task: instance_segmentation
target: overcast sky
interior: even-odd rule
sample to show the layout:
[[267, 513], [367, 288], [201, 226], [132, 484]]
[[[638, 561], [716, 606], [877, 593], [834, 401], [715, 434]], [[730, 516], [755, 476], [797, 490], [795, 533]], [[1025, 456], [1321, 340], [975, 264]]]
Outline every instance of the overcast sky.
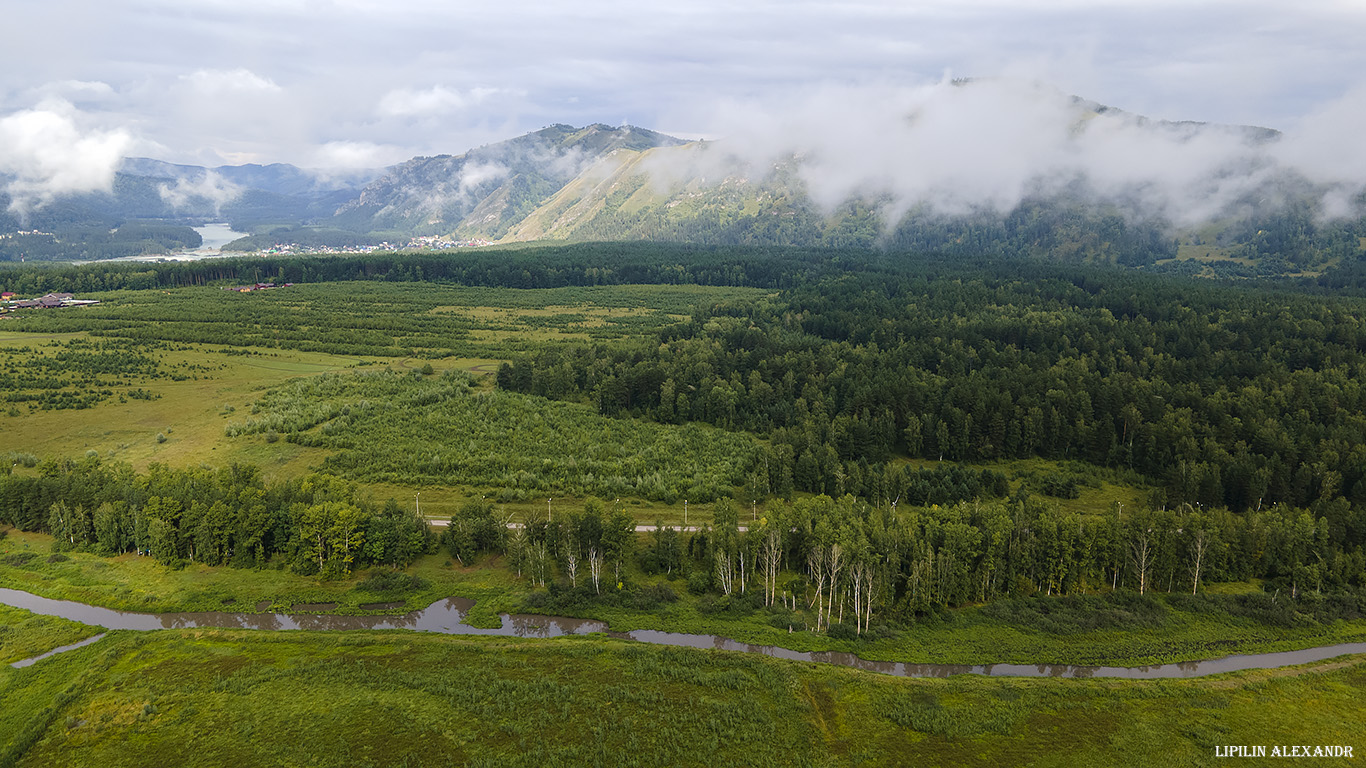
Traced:
[[555, 123], [629, 123], [689, 137], [733, 135], [756, 111], [779, 123], [787, 102], [810, 114], [813, 94], [833, 94], [829, 118], [857, 123], [870, 94], [931, 85], [948, 77], [1004, 77], [1044, 81], [1062, 90], [1151, 117], [1267, 126], [1292, 132], [1301, 124], [1350, 121], [1338, 134], [1353, 142], [1366, 114], [1366, 1], [1146, 0], [869, 0], [857, 3], [682, 0], [667, 5], [613, 0], [465, 2], [435, 0], [10, 0], [5, 5], [6, 46], [0, 47], [0, 169], [43, 191], [97, 186], [96, 170], [122, 154], [209, 165], [283, 161], [307, 167], [376, 167], [421, 154], [456, 153]]

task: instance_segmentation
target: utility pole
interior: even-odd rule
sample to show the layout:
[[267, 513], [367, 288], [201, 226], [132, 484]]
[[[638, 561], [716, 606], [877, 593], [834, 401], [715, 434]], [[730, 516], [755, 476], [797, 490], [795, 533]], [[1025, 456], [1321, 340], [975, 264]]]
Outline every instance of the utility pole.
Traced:
[[685, 499], [685, 514], [684, 527], [686, 530], [688, 523], [688, 501], [689, 500]]
[[420, 492], [418, 492], [415, 497], [415, 506], [417, 514], [420, 518], [421, 515], [420, 508]]
[[552, 498], [547, 498], [547, 506], [548, 522], [551, 522], [553, 519], [551, 509], [551, 504]]

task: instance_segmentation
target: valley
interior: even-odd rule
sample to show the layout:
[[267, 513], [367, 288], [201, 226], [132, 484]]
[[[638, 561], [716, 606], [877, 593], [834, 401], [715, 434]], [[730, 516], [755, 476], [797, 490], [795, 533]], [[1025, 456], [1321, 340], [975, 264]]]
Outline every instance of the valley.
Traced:
[[[77, 743], [91, 755], [128, 738], [173, 756], [186, 727], [202, 732], [227, 687], [268, 685], [177, 663], [180, 675], [221, 674], [202, 694], [171, 691], [151, 674], [134, 718], [116, 689], [143, 647], [210, 655], [292, 681], [302, 653], [324, 666], [310, 689], [335, 702], [385, 696], [357, 653], [427, 690], [400, 659], [470, 654], [458, 673], [594, 655], [605, 674], [630, 675], [641, 658], [671, 679], [689, 669], [739, 669], [627, 700], [593, 684], [559, 692], [631, 720], [689, 716], [698, 694], [722, 703], [746, 675], [774, 676], [818, 698], [763, 699], [790, 716], [801, 747], [775, 749], [773, 760], [800, 761], [816, 743], [887, 762], [903, 748], [949, 762], [1029, 748], [1040, 717], [991, 709], [1002, 695], [1060, 728], [1084, 711], [1128, 712], [1086, 756], [1055, 746], [1078, 763], [1109, 764], [1123, 744], [1204, 754], [1259, 722], [1230, 714], [1245, 689], [1319, 696], [1304, 712], [1317, 740], [1339, 744], [1354, 727], [1357, 657], [1187, 681], [865, 680], [870, 671], [734, 658], [721, 650], [651, 648], [619, 638], [678, 632], [810, 654], [851, 654], [876, 665], [1136, 667], [1363, 642], [1360, 494], [1366, 485], [1358, 444], [1359, 298], [1319, 296], [1313, 283], [1277, 288], [1127, 272], [852, 251], [655, 246], [597, 245], [13, 270], [3, 277], [22, 291], [75, 287], [99, 305], [10, 313], [0, 329], [11, 377], [0, 422], [12, 465], [0, 482], [0, 587], [129, 612], [235, 611], [268, 625], [277, 612], [371, 622], [460, 599], [465, 625], [491, 632], [513, 615], [563, 616], [613, 633], [546, 639], [412, 637], [400, 629], [243, 636], [230, 629], [122, 630], [0, 677], [16, 707], [48, 695], [54, 669], [86, 668], [71, 689], [32, 713], [4, 707], [6, 758], [39, 765]], [[5, 608], [2, 638], [11, 662], [94, 637], [102, 629]], [[1201, 728], [1163, 736], [1132, 719], [1137, 700], [1212, 707]], [[396, 747], [362, 725], [329, 732], [338, 749], [377, 755]], [[505, 742], [470, 733], [460, 738], [494, 756]], [[571, 739], [552, 760], [571, 760], [596, 742]], [[212, 749], [262, 750], [240, 734]], [[290, 287], [240, 293], [226, 288], [265, 281]], [[507, 691], [518, 673], [497, 673], [488, 683]], [[866, 711], [853, 701], [892, 696]]]

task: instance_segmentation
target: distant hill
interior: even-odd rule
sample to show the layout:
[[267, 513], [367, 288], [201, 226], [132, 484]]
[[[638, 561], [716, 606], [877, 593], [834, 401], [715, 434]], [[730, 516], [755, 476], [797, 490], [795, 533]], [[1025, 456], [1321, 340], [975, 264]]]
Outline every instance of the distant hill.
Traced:
[[207, 168], [199, 166], [174, 164], [147, 158], [124, 158], [119, 171], [123, 175], [199, 183], [212, 174], [225, 184], [282, 196], [315, 197], [334, 193], [358, 190], [382, 174], [383, 170], [371, 170], [319, 173], [280, 163], [266, 165], [252, 164]]
[[[557, 126], [455, 156], [415, 158], [368, 185], [330, 221], [316, 224], [338, 230], [444, 236], [500, 242], [642, 240], [723, 244], [890, 247], [924, 251], [1110, 263], [1187, 272], [1245, 276], [1292, 273], [1354, 256], [1366, 231], [1360, 220], [1326, 221], [1314, 205], [1318, 191], [1302, 179], [1258, 165], [1257, 152], [1282, 138], [1267, 128], [1153, 120], [1081, 98], [1063, 98], [1079, 153], [1088, 150], [1083, 139], [1117, 133], [1130, 145], [1196, 152], [1227, 146], [1230, 161], [1213, 172], [1221, 178], [1191, 180], [1210, 187], [1210, 220], [1176, 226], [1152, 200], [1163, 192], [1143, 183], [1127, 188], [1080, 174], [1068, 183], [1041, 184], [1008, 209], [978, 204], [945, 213], [932, 196], [909, 202], [885, 191], [853, 191], [831, 208], [828, 191], [811, 189], [811, 159], [799, 153], [775, 154], [761, 166], [725, 142], [687, 142], [635, 127]], [[1201, 201], [1199, 188], [1181, 192]], [[1247, 186], [1244, 179], [1256, 179], [1267, 187]]]
[[[948, 254], [1107, 263], [1194, 274], [1236, 277], [1312, 272], [1364, 254], [1366, 197], [1338, 197], [1334, 217], [1325, 215], [1326, 191], [1277, 163], [1269, 150], [1284, 138], [1273, 129], [1156, 120], [1044, 88], [1011, 91], [1015, 110], [1028, 119], [1035, 98], [1049, 118], [1051, 162], [1033, 158], [1027, 125], [1019, 129], [1025, 141], [1013, 151], [1014, 127], [990, 133], [986, 161], [949, 145], [949, 159], [925, 156], [924, 137], [909, 134], [937, 120], [952, 127], [933, 135], [952, 146], [954, 130], [970, 131], [1000, 116], [969, 101], [974, 121], [944, 120], [945, 111], [1001, 85], [957, 80], [939, 104], [910, 111], [867, 135], [815, 150], [785, 149], [784, 137], [750, 136], [743, 140], [689, 141], [635, 126], [557, 125], [459, 154], [416, 158], [381, 171], [326, 176], [283, 164], [203, 168], [134, 157], [124, 161], [111, 193], [64, 197], [33, 212], [29, 227], [57, 233], [43, 253], [61, 254], [64, 230], [113, 230], [127, 222], [185, 225], [224, 219], [253, 234], [231, 247], [251, 249], [288, 241], [307, 248], [354, 247], [430, 235], [462, 241], [653, 241], [707, 244], [881, 247]], [[1143, 162], [1168, 155], [1176, 157], [1176, 173], [1148, 173]], [[1004, 194], [972, 173], [1007, 175]], [[0, 233], [20, 228], [15, 216], [0, 211]], [[159, 240], [182, 241], [182, 234], [166, 233]], [[896, 153], [914, 145], [909, 159]]]
[[458, 156], [417, 157], [396, 167], [364, 188], [358, 197], [341, 206], [332, 224], [346, 229], [399, 231], [415, 234], [455, 234], [467, 238], [501, 239], [566, 186], [598, 164], [621, 153], [632, 155], [651, 149], [685, 144], [683, 140], [632, 126], [613, 127], [597, 124], [581, 128], [557, 124], [517, 138], [477, 148]]

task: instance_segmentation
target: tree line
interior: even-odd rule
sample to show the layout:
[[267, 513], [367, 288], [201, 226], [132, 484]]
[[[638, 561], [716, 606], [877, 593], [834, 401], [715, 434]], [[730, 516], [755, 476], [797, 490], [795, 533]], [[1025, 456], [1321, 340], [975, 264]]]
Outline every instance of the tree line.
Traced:
[[36, 474], [15, 474], [8, 466], [0, 477], [0, 523], [52, 535], [55, 547], [114, 555], [133, 551], [171, 566], [190, 562], [248, 568], [286, 562], [295, 573], [335, 578], [367, 565], [406, 566], [419, 555], [433, 551], [437, 540], [427, 524], [414, 510], [401, 508], [392, 499], [378, 506], [361, 497], [352, 483], [333, 477], [315, 476], [266, 484], [255, 466], [236, 464], [216, 470], [204, 468], [173, 469], [157, 463], [141, 474], [124, 464], [105, 463], [94, 457], [78, 461], [49, 459], [38, 464]]
[[[1065, 512], [1024, 493], [1009, 498], [917, 507], [870, 504], [847, 495], [837, 499], [822, 495], [771, 505], [761, 519], [742, 521], [741, 509], [728, 499], [715, 504], [712, 523], [692, 532], [661, 524], [637, 538], [630, 514], [590, 498], [582, 509], [509, 526], [488, 501], [470, 501], [457, 512], [441, 540], [452, 556], [467, 565], [481, 555], [498, 554], [519, 577], [550, 591], [529, 598], [533, 606], [556, 611], [605, 600], [645, 608], [674, 598], [669, 587], [632, 585], [627, 564], [683, 581], [705, 612], [765, 610], [775, 625], [855, 636], [906, 625], [943, 608], [974, 604], [1002, 604], [1006, 613], [1019, 608], [1011, 601], [1032, 596], [1082, 597], [1131, 593], [1187, 595], [1192, 607], [1241, 612], [1280, 624], [1357, 617], [1361, 587], [1366, 584], [1366, 556], [1360, 527], [1347, 536], [1324, 516], [1280, 505], [1240, 514], [1188, 505], [1166, 510], [1109, 510], [1099, 513]], [[1205, 583], [1266, 579], [1268, 595], [1219, 601], [1203, 593]]]

